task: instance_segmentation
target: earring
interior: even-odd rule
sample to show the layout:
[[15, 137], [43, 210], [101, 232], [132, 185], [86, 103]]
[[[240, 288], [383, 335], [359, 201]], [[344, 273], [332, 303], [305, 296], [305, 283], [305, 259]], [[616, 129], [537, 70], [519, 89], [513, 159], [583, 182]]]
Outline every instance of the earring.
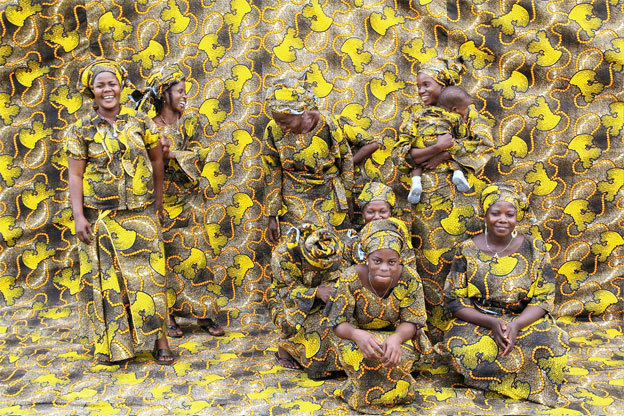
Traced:
[[487, 233], [487, 223], [484, 222], [484, 233]]
[[514, 229], [511, 234], [512, 238], [512, 239], [516, 237], [517, 235], [517, 231]]

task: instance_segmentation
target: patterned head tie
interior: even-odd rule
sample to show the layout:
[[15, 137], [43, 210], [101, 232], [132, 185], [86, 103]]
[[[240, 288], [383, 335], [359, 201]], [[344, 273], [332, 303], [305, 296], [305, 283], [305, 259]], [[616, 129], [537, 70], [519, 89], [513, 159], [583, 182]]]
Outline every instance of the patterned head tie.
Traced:
[[326, 270], [340, 263], [343, 257], [344, 245], [333, 230], [306, 223], [297, 228], [293, 227], [288, 231], [289, 238], [286, 246], [290, 249], [300, 245], [302, 256], [310, 265], [318, 269]]
[[100, 59], [92, 63], [82, 70], [78, 84], [78, 88], [80, 93], [92, 100], [94, 99], [93, 84], [96, 76], [103, 72], [109, 72], [114, 74], [118, 81], [121, 88], [126, 87], [127, 76], [127, 72], [125, 68], [116, 62], [108, 59]]
[[483, 214], [486, 214], [489, 208], [498, 201], [504, 201], [512, 203], [515, 207], [517, 212], [516, 216], [518, 221], [522, 220], [529, 207], [527, 201], [526, 195], [520, 190], [518, 186], [510, 182], [499, 182], [488, 185], [482, 192], [480, 199]]
[[317, 103], [317, 98], [310, 89], [309, 85], [306, 81], [294, 79], [283, 79], [275, 82], [273, 86], [268, 92], [266, 100], [266, 107], [267, 113], [286, 114], [300, 115], [309, 110], [314, 110], [318, 108]]
[[146, 82], [146, 89], [144, 93], [144, 99], [153, 105], [155, 100], [163, 100], [165, 91], [170, 87], [186, 79], [185, 75], [180, 68], [178, 64], [167, 64], [150, 75]]
[[392, 209], [396, 202], [396, 197], [394, 191], [388, 186], [382, 183], [378, 182], [370, 182], [365, 184], [361, 192], [358, 197], [358, 202], [360, 207], [363, 208], [367, 204], [374, 201], [382, 201], [387, 202]]
[[373, 221], [365, 225], [361, 231], [361, 247], [366, 257], [373, 252], [382, 249], [392, 249], [400, 255], [401, 259], [401, 263], [406, 263], [412, 259], [404, 257], [409, 255], [409, 249], [412, 245], [408, 243], [411, 237], [408, 229], [404, 222], [395, 218], [383, 219]]
[[450, 61], [445, 58], [433, 58], [433, 59], [423, 64], [418, 71], [419, 73], [423, 73], [433, 78], [438, 83], [445, 86], [455, 85], [459, 83], [461, 74], [465, 73], [465, 68], [461, 63], [454, 61]]

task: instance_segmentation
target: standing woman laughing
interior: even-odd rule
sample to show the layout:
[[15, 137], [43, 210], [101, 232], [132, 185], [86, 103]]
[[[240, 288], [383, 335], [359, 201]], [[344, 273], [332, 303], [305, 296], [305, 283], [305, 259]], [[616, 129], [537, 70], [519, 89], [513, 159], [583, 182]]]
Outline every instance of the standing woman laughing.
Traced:
[[167, 308], [164, 251], [158, 218], [162, 213], [162, 191], [163, 169], [162, 154], [157, 131], [153, 123], [146, 115], [121, 105], [121, 94], [127, 75], [126, 70], [114, 61], [102, 59], [87, 66], [81, 73], [79, 85], [81, 93], [93, 101], [93, 110], [69, 128], [66, 138], [69, 172], [69, 189], [76, 234], [79, 240], [81, 288], [79, 306], [82, 340], [93, 345], [96, 360], [102, 364], [110, 364], [134, 358], [137, 351], [153, 348], [155, 361], [160, 364], [172, 364], [174, 359], [164, 331], [167, 320]]
[[163, 236], [165, 247], [167, 274], [167, 291], [170, 309], [170, 324], [167, 330], [167, 336], [177, 338], [184, 336], [182, 330], [175, 320], [175, 315], [196, 318], [201, 329], [214, 336], [224, 335], [224, 329], [214, 321], [219, 311], [220, 286], [214, 284], [214, 276], [208, 265], [207, 255], [211, 251], [205, 231], [203, 208], [204, 197], [201, 174], [210, 146], [204, 133], [200, 115], [195, 111], [186, 110], [187, 102], [185, 76], [177, 64], [168, 64], [148, 77], [145, 99], [153, 105], [157, 114], [153, 119], [159, 130], [165, 166], [164, 181], [164, 195]]

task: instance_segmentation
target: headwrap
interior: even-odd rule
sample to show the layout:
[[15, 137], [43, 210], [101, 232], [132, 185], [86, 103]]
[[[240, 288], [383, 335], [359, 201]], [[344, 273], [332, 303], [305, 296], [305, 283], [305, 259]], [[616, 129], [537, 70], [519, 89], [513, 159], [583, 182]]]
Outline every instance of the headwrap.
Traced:
[[463, 74], [465, 70], [464, 66], [458, 62], [453, 61], [449, 62], [449, 60], [445, 58], [433, 58], [433, 59], [423, 64], [418, 71], [418, 73], [423, 73], [431, 77], [438, 83], [445, 86], [455, 85], [459, 83], [461, 74]]
[[80, 93], [92, 100], [94, 99], [93, 88], [93, 83], [96, 76], [103, 72], [110, 72], [115, 75], [122, 89], [126, 86], [127, 72], [124, 67], [114, 61], [106, 59], [100, 59], [92, 63], [82, 70], [78, 84], [78, 89]]
[[333, 230], [306, 223], [297, 228], [293, 227], [288, 231], [289, 239], [286, 246], [290, 249], [300, 246], [302, 255], [307, 262], [315, 268], [325, 270], [330, 268], [334, 265], [340, 263], [343, 257], [344, 245]]
[[146, 88], [143, 93], [143, 98], [140, 103], [139, 108], [143, 107], [143, 103], [147, 102], [153, 106], [156, 100], [163, 100], [164, 94], [168, 88], [177, 83], [186, 79], [185, 75], [180, 68], [178, 64], [167, 64], [158, 70], [152, 73], [146, 81]]
[[291, 79], [283, 79], [275, 82], [273, 86], [268, 92], [266, 100], [266, 113], [288, 114], [301, 115], [307, 110], [313, 110], [317, 109], [317, 98], [310, 89], [308, 84], [305, 80]]
[[484, 215], [493, 204], [499, 201], [504, 201], [512, 203], [515, 207], [517, 212], [516, 216], [518, 221], [522, 220], [528, 209], [527, 197], [516, 184], [509, 182], [499, 182], [488, 185], [482, 192], [480, 199], [482, 209]]
[[408, 259], [403, 258], [410, 253], [408, 251], [411, 244], [407, 245], [410, 238], [409, 230], [403, 221], [395, 218], [389, 218], [372, 221], [365, 225], [361, 231], [361, 248], [366, 256], [375, 251], [388, 248], [397, 252], [401, 258], [401, 263], [406, 263]]
[[365, 205], [371, 202], [376, 201], [382, 201], [386, 202], [393, 208], [396, 202], [396, 197], [394, 191], [388, 186], [382, 183], [378, 182], [370, 182], [365, 184], [361, 192], [358, 197], [359, 206], [363, 209]]

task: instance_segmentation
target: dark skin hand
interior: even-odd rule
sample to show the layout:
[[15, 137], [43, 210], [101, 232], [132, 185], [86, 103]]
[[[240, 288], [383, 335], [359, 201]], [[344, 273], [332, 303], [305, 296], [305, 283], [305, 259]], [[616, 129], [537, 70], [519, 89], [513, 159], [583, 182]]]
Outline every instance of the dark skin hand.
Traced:
[[315, 296], [317, 298], [321, 300], [326, 303], [328, 302], [333, 292], [333, 287], [323, 286], [319, 286], [316, 291]]
[[272, 245], [276, 245], [278, 243], [280, 235], [279, 226], [278, 227], [277, 217], [273, 216], [270, 216], [267, 228], [267, 232], [266, 234], [268, 242]]
[[455, 313], [455, 316], [460, 319], [492, 330], [494, 339], [499, 348], [501, 357], [506, 356], [514, 347], [519, 330], [531, 324], [546, 314], [545, 310], [539, 307], [528, 305], [518, 317], [508, 324], [502, 320], [493, 315], [486, 314], [472, 308], [462, 308]]
[[92, 229], [89, 223], [84, 216], [83, 205], [83, 177], [86, 164], [86, 160], [78, 160], [68, 157], [69, 175], [69, 187], [70, 197], [75, 226], [75, 232], [79, 240], [87, 245], [91, 244], [91, 237], [94, 235]]
[[347, 322], [343, 322], [334, 328], [334, 331], [337, 336], [344, 339], [349, 339], [355, 342], [365, 358], [381, 360], [386, 368], [393, 368], [400, 364], [402, 356], [401, 347], [402, 343], [412, 338], [416, 332], [416, 325], [408, 322], [403, 322], [399, 324], [394, 334], [387, 337], [385, 342], [380, 342], [371, 332], [357, 328]]
[[361, 147], [353, 156], [353, 161], [354, 165], [358, 165], [363, 162], [371, 156], [379, 147], [379, 143], [375, 142], [371, 142]]
[[422, 164], [440, 153], [444, 152], [455, 144], [455, 140], [450, 134], [446, 133], [445, 134], [438, 136], [436, 144], [422, 149], [415, 148], [411, 148], [409, 152], [413, 160], [417, 164]]

